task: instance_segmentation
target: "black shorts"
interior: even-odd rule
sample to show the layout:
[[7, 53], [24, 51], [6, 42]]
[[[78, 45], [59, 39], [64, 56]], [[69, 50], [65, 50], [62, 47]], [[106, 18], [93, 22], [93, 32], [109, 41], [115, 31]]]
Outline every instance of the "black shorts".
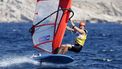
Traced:
[[80, 52], [83, 46], [78, 44], [74, 44], [76, 45], [72, 46], [71, 50], [70, 48], [69, 50], [77, 53]]

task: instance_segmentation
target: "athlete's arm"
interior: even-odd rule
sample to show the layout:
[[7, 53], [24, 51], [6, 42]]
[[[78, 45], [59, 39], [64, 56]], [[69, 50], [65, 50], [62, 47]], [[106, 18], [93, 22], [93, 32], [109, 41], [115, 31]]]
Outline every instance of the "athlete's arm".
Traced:
[[73, 29], [68, 26], [66, 28], [67, 30], [74, 31], [74, 29]]
[[75, 25], [73, 21], [71, 21], [71, 23], [74, 29], [82, 34], [85, 34], [85, 31], [76, 26]]
[[80, 33], [82, 34], [86, 34], [84, 30], [79, 28], [76, 26], [74, 26], [74, 29]]

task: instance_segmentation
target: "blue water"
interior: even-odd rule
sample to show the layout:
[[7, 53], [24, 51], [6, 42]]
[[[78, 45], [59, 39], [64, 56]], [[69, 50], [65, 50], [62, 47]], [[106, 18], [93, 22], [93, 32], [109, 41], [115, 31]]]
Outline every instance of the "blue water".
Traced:
[[[72, 56], [75, 60], [74, 62], [66, 65], [62, 65], [48, 64], [46, 63], [40, 64], [37, 62], [29, 58], [33, 53], [37, 53], [37, 51], [31, 46], [33, 46], [31, 38], [31, 34], [28, 31], [28, 30], [31, 26], [31, 24], [27, 23], [17, 23], [19, 24], [12, 23], [6, 24], [8, 23], [0, 23], [0, 69], [122, 69], [122, 30], [122, 25], [118, 24], [100, 24], [102, 23], [96, 24], [87, 24], [87, 27], [86, 27], [89, 32], [88, 34], [88, 38], [84, 47], [80, 53], [77, 53], [69, 52], [66, 54]], [[66, 43], [70, 42], [71, 44], [73, 41], [72, 42], [73, 37], [70, 36], [72, 36], [72, 32], [67, 31], [65, 35], [65, 40], [62, 42]], [[67, 35], [67, 33], [70, 33], [70, 35]]]

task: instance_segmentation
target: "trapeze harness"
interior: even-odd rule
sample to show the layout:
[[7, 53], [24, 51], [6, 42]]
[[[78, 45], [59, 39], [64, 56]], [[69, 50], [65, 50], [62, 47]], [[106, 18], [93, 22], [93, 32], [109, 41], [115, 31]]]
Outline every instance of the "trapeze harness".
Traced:
[[84, 30], [86, 34], [82, 34], [78, 32], [76, 32], [75, 44], [71, 46], [73, 47], [68, 50], [75, 52], [80, 52], [80, 51], [84, 45], [85, 41], [87, 37], [87, 32], [88, 34], [87, 30]]

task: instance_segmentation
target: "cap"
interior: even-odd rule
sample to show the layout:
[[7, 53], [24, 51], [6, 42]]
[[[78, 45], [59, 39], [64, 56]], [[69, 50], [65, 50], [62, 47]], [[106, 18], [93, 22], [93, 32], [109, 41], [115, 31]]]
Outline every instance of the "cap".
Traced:
[[85, 26], [85, 24], [82, 20], [79, 25], [80, 26]]

